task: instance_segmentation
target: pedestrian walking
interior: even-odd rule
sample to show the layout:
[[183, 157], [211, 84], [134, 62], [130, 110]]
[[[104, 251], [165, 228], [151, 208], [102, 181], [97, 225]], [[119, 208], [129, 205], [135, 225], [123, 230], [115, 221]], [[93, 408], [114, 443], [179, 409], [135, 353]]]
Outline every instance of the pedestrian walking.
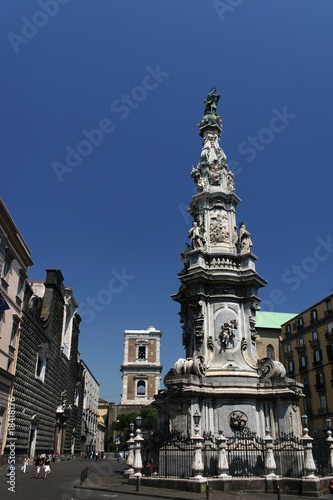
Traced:
[[23, 461], [22, 467], [21, 468], [21, 472], [26, 473], [28, 470], [28, 466], [30, 463], [30, 461], [28, 457], [25, 457]]
[[47, 479], [48, 475], [51, 471], [50, 464], [51, 462], [49, 458], [50, 457], [46, 457], [44, 461], [43, 469], [44, 471], [44, 479]]
[[43, 464], [43, 460], [39, 454], [38, 453], [36, 460], [35, 459], [36, 473], [36, 478], [39, 478], [39, 473], [40, 475], [41, 468]]

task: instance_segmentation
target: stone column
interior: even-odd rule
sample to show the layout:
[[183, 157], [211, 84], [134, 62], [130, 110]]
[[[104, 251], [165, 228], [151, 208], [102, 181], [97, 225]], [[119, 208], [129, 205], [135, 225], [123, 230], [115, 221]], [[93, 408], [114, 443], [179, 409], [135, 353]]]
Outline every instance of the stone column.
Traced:
[[327, 436], [328, 436], [326, 440], [328, 444], [329, 448], [329, 464], [331, 469], [330, 472], [332, 475], [333, 471], [333, 441], [331, 427], [331, 423], [330, 419], [327, 419], [326, 422], [329, 420], [329, 425], [327, 431]]
[[137, 418], [137, 424], [136, 435], [134, 439], [134, 461], [133, 459], [134, 476], [139, 477], [143, 476], [142, 475], [142, 471], [141, 473], [143, 466], [142, 462], [141, 449], [141, 441], [142, 443], [143, 439], [141, 436], [141, 431], [139, 427], [140, 427], [141, 423], [141, 417]]
[[134, 474], [134, 470], [133, 466], [134, 460], [134, 445], [135, 447], [134, 435], [133, 430], [134, 432], [134, 425], [132, 422], [130, 425], [130, 438], [127, 442], [129, 451], [128, 456], [126, 463], [128, 469], [124, 471], [124, 476], [127, 477]]
[[271, 435], [270, 434], [270, 429], [266, 429], [266, 435], [264, 439], [266, 448], [265, 461], [266, 477], [277, 477], [275, 473], [276, 469], [277, 469], [276, 462], [274, 457], [273, 448], [273, 439]]
[[304, 447], [304, 460], [305, 478], [316, 478], [315, 474], [314, 473], [316, 470], [316, 466], [313, 457], [312, 448], [312, 444], [313, 438], [312, 438], [308, 435], [309, 431], [307, 427], [303, 427], [305, 428], [303, 430], [304, 434], [301, 439], [302, 439]]
[[229, 470], [228, 460], [227, 449], [227, 443], [228, 439], [223, 435], [223, 431], [219, 431], [219, 435], [216, 438], [216, 442], [217, 440], [219, 450], [218, 459], [218, 477], [222, 478], [225, 477], [232, 477], [228, 474]]

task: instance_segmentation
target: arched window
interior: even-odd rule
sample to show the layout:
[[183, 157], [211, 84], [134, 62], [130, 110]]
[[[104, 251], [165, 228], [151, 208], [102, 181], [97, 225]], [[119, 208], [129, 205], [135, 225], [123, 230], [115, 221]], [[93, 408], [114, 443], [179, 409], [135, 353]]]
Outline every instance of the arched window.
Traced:
[[137, 395], [144, 396], [146, 392], [146, 386], [145, 381], [141, 380], [139, 380], [137, 384]]
[[146, 358], [146, 347], [144, 346], [139, 346], [138, 351], [138, 359], [141, 360], [145, 360]]
[[273, 360], [275, 359], [275, 355], [274, 348], [270, 343], [268, 346], [267, 344], [267, 350], [266, 348], [267, 353], [267, 357]]

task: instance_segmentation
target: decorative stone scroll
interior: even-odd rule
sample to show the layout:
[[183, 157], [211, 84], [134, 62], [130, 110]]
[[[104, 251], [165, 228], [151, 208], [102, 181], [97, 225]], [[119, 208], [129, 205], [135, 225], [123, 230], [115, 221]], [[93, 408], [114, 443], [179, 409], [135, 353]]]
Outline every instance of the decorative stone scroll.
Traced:
[[207, 368], [204, 362], [204, 356], [198, 356], [194, 358], [189, 358], [185, 359], [183, 358], [178, 359], [174, 365], [173, 370], [174, 374], [180, 376], [178, 375], [194, 374], [200, 376], [205, 376]]
[[276, 378], [285, 377], [286, 373], [285, 367], [279, 361], [275, 361], [271, 359], [266, 357], [258, 360], [257, 365], [257, 371], [260, 377], [271, 378]]

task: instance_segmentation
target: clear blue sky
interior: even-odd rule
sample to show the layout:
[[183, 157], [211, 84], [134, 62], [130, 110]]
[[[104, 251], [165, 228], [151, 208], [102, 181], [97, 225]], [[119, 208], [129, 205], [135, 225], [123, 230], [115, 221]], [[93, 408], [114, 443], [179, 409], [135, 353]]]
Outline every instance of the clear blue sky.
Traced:
[[81, 307], [80, 354], [100, 382], [102, 398], [119, 402], [124, 329], [161, 328], [163, 376], [183, 353], [177, 303], [169, 298], [179, 287], [177, 273], [181, 271], [180, 253], [186, 243], [191, 221], [185, 214], [195, 187], [189, 171], [198, 161], [202, 146], [197, 126], [203, 114], [203, 100], [214, 84], [222, 95], [218, 110], [225, 124], [220, 143], [235, 174], [236, 192], [241, 199], [236, 219], [245, 221], [253, 239], [253, 252], [258, 256], [257, 271], [269, 284], [260, 291], [263, 310], [300, 312], [328, 295], [333, 288], [332, 173], [332, 93], [333, 1], [325, 0], [236, 1], [232, 0], [39, 0], [2, 1], [1, 34], [1, 196], [33, 254], [29, 279], [44, 280], [46, 268], [59, 268]]

